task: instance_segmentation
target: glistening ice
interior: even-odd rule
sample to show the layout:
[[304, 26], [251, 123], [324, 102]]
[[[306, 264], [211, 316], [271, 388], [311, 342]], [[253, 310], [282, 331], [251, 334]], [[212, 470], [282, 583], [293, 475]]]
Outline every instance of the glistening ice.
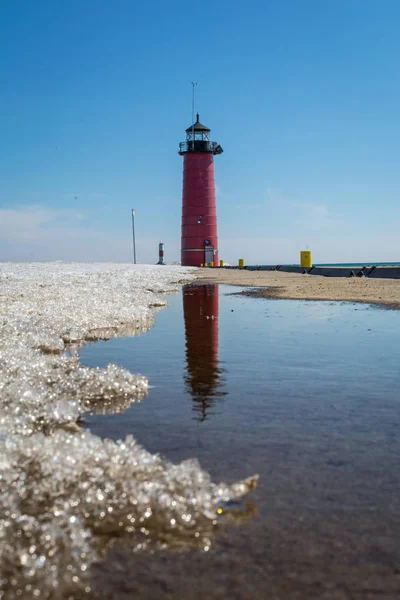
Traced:
[[255, 477], [233, 485], [214, 484], [195, 459], [176, 465], [146, 451], [130, 435], [123, 441], [103, 440], [80, 427], [80, 418], [87, 410], [120, 411], [145, 398], [148, 386], [147, 378], [112, 365], [100, 370], [82, 367], [76, 349], [89, 340], [122, 335], [133, 335], [149, 329], [154, 323], [154, 308], [165, 305], [164, 295], [194, 278], [194, 270], [177, 267], [60, 263], [7, 263], [0, 267], [0, 598], [66, 598], [91, 595], [90, 564], [104, 558], [108, 541], [121, 538], [134, 552], [150, 549], [197, 547], [207, 550], [225, 503], [245, 495], [255, 484]]

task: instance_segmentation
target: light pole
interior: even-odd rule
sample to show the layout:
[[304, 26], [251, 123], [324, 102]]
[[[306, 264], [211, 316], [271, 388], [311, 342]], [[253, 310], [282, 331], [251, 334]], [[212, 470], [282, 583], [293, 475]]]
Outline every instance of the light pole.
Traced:
[[134, 264], [136, 264], [136, 253], [135, 234], [135, 210], [133, 209], [131, 209], [132, 217], [132, 232], [133, 248], [133, 252]]

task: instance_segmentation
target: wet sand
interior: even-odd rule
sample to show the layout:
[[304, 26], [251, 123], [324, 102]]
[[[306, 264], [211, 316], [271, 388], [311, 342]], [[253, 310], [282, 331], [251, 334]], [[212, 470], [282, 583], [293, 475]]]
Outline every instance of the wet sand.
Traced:
[[226, 269], [214, 269], [204, 268], [199, 271], [199, 278], [209, 282], [260, 288], [248, 295], [252, 295], [273, 298], [343, 301], [360, 302], [384, 305], [390, 308], [400, 308], [400, 280], [388, 279], [381, 279], [329, 277], [282, 273], [274, 271], [253, 271]]

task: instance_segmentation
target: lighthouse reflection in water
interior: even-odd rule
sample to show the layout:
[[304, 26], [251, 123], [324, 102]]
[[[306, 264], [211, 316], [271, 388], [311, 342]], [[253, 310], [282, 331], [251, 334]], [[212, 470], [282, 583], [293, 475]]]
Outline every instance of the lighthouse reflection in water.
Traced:
[[196, 414], [195, 419], [203, 422], [216, 411], [216, 401], [227, 394], [220, 389], [223, 384], [223, 371], [219, 366], [218, 360], [219, 328], [219, 302], [217, 285], [201, 285], [195, 284], [183, 286], [183, 305], [185, 328], [186, 350], [186, 369], [185, 381], [187, 392], [191, 395], [193, 402], [193, 409]]

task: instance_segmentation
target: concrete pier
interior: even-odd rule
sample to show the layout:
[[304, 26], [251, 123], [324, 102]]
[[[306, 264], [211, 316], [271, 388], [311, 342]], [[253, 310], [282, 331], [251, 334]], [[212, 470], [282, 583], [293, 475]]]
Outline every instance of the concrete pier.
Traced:
[[372, 266], [366, 265], [362, 267], [356, 266], [343, 267], [331, 266], [314, 266], [308, 269], [297, 265], [247, 265], [243, 267], [235, 266], [225, 266], [220, 268], [229, 269], [238, 269], [250, 271], [277, 271], [287, 273], [317, 275], [325, 277], [364, 277], [377, 279], [381, 278], [390, 279], [400, 279], [400, 266]]

